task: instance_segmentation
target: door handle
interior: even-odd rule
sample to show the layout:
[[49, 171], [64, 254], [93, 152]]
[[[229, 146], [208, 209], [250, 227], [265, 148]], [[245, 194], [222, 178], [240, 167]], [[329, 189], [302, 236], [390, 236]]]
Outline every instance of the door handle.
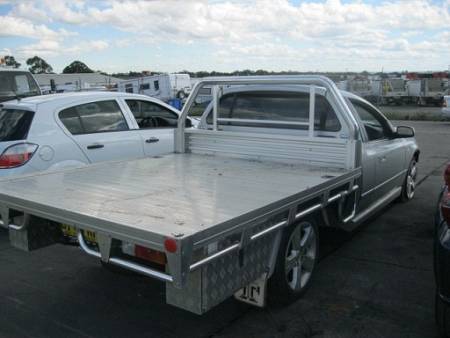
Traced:
[[104, 148], [104, 145], [102, 144], [90, 144], [92, 145], [88, 145], [87, 148], [87, 149], [91, 150], [92, 149], [97, 149]]
[[155, 137], [150, 137], [150, 138], [145, 140], [146, 143], [154, 143], [159, 142], [159, 139]]
[[383, 163], [386, 162], [386, 157], [384, 156], [382, 157], [381, 158], [380, 156], [379, 161]]

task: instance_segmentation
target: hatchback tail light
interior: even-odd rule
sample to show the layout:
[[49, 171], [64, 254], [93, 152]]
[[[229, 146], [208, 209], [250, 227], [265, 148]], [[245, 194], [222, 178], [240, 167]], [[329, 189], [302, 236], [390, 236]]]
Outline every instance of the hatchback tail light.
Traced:
[[15, 144], [5, 149], [3, 153], [0, 156], [0, 169], [6, 169], [18, 167], [28, 162], [32, 157], [36, 151], [38, 147], [38, 145], [30, 143], [18, 143], [20, 144]]

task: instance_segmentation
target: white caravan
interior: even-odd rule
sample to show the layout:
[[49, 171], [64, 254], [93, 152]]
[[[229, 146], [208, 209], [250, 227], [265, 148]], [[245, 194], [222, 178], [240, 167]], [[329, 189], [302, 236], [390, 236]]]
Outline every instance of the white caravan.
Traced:
[[148, 76], [123, 81], [118, 84], [118, 91], [122, 92], [142, 94], [157, 98], [164, 101], [167, 101], [174, 98], [184, 99], [188, 96], [191, 90], [191, 82], [189, 74], [162, 74], [158, 75]]

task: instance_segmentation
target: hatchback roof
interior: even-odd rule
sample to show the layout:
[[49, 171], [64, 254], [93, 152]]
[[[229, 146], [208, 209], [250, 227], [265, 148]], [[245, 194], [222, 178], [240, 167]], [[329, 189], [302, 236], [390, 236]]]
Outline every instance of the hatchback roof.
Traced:
[[111, 97], [130, 96], [130, 93], [118, 92], [94, 91], [88, 91], [86, 92], [73, 92], [53, 94], [28, 97], [20, 99], [20, 102], [27, 104], [33, 104], [37, 105], [43, 103], [52, 102], [57, 103], [60, 101], [65, 101], [69, 98], [71, 100], [75, 98], [94, 98], [92, 99], [107, 97]]
[[149, 98], [148, 96], [144, 96], [139, 94], [134, 94], [123, 92], [92, 91], [85, 92], [73, 92], [54, 94], [33, 96], [24, 98], [17, 100], [7, 101], [0, 104], [7, 107], [28, 107], [28, 109], [35, 109], [39, 105], [46, 104], [50, 104], [53, 106], [57, 106], [75, 102], [78, 100], [91, 100], [112, 99], [122, 97], [142, 97]]

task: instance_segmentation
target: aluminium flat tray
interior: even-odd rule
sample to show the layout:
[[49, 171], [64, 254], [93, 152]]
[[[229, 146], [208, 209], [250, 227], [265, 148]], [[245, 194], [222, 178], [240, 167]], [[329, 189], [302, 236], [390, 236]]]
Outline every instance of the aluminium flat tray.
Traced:
[[170, 154], [162, 157], [114, 162], [106, 162], [80, 168], [53, 172], [47, 172], [21, 177], [0, 180], [0, 205], [24, 211], [34, 215], [96, 231], [103, 231], [118, 239], [125, 239], [161, 248], [161, 239], [167, 236], [188, 236], [201, 232], [208, 234], [218, 229], [251, 219], [272, 208], [280, 207], [282, 203], [320, 186], [324, 187], [329, 182], [337, 182], [341, 178], [359, 174], [359, 170], [328, 170], [296, 165], [290, 165], [214, 156], [187, 154]]

